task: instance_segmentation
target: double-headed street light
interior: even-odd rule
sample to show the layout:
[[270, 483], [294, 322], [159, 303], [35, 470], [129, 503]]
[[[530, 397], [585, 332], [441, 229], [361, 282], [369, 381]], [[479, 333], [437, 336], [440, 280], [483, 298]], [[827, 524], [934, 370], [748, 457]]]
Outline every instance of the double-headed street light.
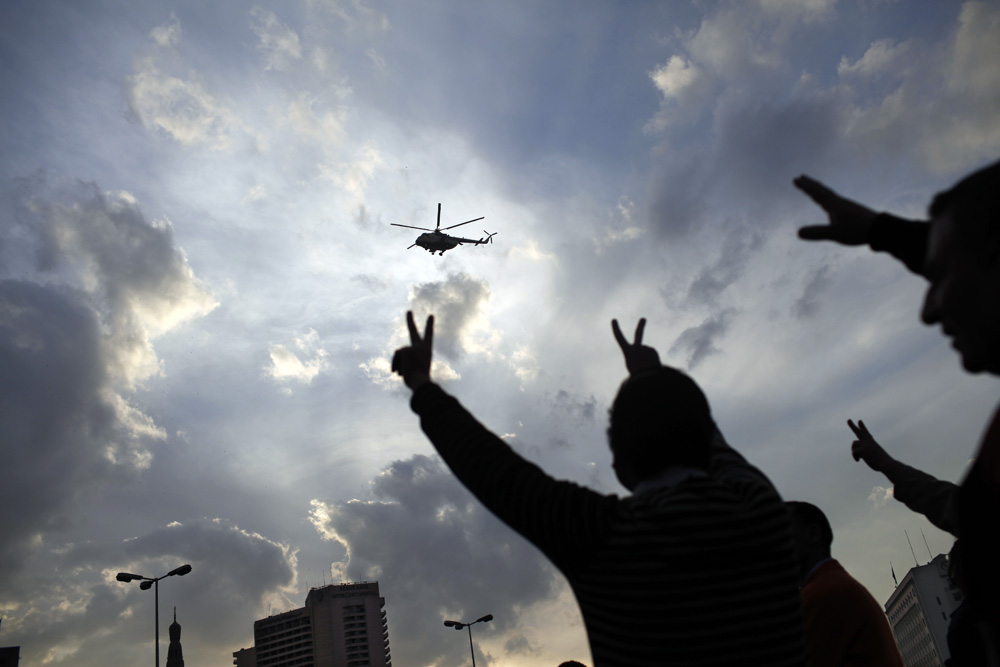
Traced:
[[175, 575], [180, 576], [188, 574], [192, 569], [191, 564], [186, 564], [174, 569], [161, 577], [151, 578], [136, 574], [122, 572], [118, 573], [116, 577], [117, 581], [129, 583], [128, 582], [140, 580], [140, 589], [147, 590], [154, 587], [155, 609], [155, 667], [159, 667], [159, 632], [158, 609], [158, 580]]
[[472, 655], [472, 665], [475, 667], [474, 651], [473, 646], [471, 630], [471, 625], [482, 622], [488, 622], [493, 620], [492, 614], [488, 614], [472, 622], [466, 623], [448, 620], [443, 621], [446, 627], [453, 627], [459, 631], [464, 628], [468, 628], [470, 645], [470, 651]]

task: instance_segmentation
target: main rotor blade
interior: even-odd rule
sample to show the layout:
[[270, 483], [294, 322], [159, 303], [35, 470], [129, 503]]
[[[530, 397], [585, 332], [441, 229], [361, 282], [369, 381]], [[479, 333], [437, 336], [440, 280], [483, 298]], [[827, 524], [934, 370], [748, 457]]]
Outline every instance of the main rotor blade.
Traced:
[[446, 230], [450, 229], [467, 224], [480, 220], [484, 219], [485, 216], [478, 218], [464, 222], [444, 228]]
[[436, 230], [440, 228], [441, 205], [441, 203], [440, 202], [438, 205], [437, 217]]
[[393, 226], [398, 226], [406, 228], [414, 229], [431, 232], [435, 231], [428, 228], [423, 228], [412, 226], [405, 225], [394, 223], [389, 223]]

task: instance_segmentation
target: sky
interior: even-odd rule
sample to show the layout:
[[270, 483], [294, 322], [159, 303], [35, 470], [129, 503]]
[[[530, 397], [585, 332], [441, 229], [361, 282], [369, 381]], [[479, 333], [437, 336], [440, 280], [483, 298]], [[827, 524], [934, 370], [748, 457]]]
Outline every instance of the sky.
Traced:
[[[1000, 3], [862, 0], [466, 3], [386, 0], [8, 2], [0, 4], [0, 530], [0, 646], [19, 645], [23, 667], [144, 664], [153, 650], [153, 595], [114, 579], [118, 571], [157, 576], [190, 562], [192, 573], [167, 579], [159, 593], [163, 657], [170, 614], [176, 607], [187, 665], [231, 665], [233, 651], [253, 645], [253, 620], [301, 606], [310, 588], [345, 581], [379, 581], [395, 665], [466, 665], [469, 645], [441, 622], [495, 616], [474, 629], [477, 665], [542, 667], [570, 659], [592, 664], [579, 612], [563, 577], [531, 546], [483, 509], [443, 466], [408, 407], [409, 392], [389, 371], [392, 351], [406, 342], [404, 312], [437, 316], [434, 377], [516, 450], [557, 477], [620, 495], [606, 442], [607, 408], [626, 372], [608, 323], [648, 319], [645, 341], [701, 383], [726, 438], [772, 479], [785, 498], [813, 502], [825, 510], [834, 528], [833, 554], [883, 603], [905, 570], [951, 548], [951, 538], [892, 499], [887, 480], [851, 458], [847, 418], [862, 419], [891, 454], [942, 479], [960, 481], [999, 395], [997, 379], [968, 375], [942, 332], [918, 321], [925, 283], [885, 254], [797, 240], [796, 228], [826, 219], [790, 182], [803, 172], [878, 210], [920, 219], [933, 194], [1000, 156]], [[485, 216], [462, 235], [496, 232], [493, 242], [433, 256], [411, 245], [419, 232], [390, 225], [433, 226], [439, 202], [443, 225]]]

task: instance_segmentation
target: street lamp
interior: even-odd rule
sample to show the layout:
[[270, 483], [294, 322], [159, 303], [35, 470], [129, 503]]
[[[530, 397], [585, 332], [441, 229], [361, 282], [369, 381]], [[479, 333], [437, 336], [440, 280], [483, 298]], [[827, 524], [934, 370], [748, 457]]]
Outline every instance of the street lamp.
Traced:
[[470, 645], [470, 652], [472, 655], [472, 665], [475, 667], [475, 663], [471, 629], [471, 625], [482, 622], [488, 622], [493, 620], [493, 617], [490, 613], [472, 622], [468, 623], [464, 623], [448, 620], [443, 621], [446, 627], [453, 627], [459, 631], [464, 628], [468, 628]]
[[172, 570], [163, 576], [156, 578], [151, 578], [136, 574], [122, 572], [118, 573], [116, 577], [117, 581], [127, 583], [137, 580], [141, 580], [140, 589], [147, 590], [154, 587], [155, 625], [155, 634], [156, 638], [155, 649], [155, 667], [159, 667], [159, 633], [158, 610], [158, 581], [167, 577], [174, 576], [182, 576], [188, 574], [192, 569], [191, 564], [185, 564]]

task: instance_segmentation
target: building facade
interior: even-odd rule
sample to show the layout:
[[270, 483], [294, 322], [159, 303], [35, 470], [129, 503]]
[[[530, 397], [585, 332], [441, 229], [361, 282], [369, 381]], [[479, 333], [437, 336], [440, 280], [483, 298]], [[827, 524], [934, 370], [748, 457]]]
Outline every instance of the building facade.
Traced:
[[929, 563], [909, 569], [885, 604], [885, 610], [906, 667], [936, 667], [942, 665], [950, 656], [947, 641], [947, 632], [951, 616], [962, 601], [962, 594], [948, 576], [949, 561], [946, 555], [940, 554]]
[[334, 585], [310, 589], [303, 607], [258, 620], [254, 624], [254, 647], [233, 652], [235, 667], [391, 667], [391, 660], [384, 598], [380, 597], [377, 581]]

